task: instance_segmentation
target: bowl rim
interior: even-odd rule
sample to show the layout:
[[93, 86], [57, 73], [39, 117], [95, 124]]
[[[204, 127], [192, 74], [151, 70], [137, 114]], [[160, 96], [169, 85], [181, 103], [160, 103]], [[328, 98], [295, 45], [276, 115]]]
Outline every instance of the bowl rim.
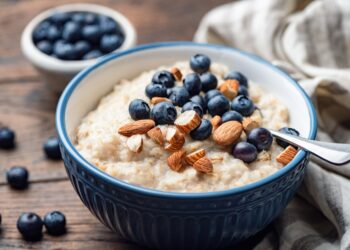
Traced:
[[185, 200], [214, 198], [230, 196], [255, 189], [274, 181], [282, 176], [294, 168], [306, 158], [307, 153], [302, 149], [291, 162], [275, 173], [255, 182], [238, 187], [225, 190], [208, 192], [190, 193], [172, 192], [153, 189], [135, 185], [116, 178], [109, 175], [88, 162], [76, 149], [70, 140], [65, 125], [65, 114], [68, 101], [70, 97], [76, 88], [83, 79], [96, 69], [112, 60], [145, 50], [169, 47], [184, 46], [207, 47], [216, 49], [233, 50], [269, 67], [273, 69], [276, 73], [281, 75], [289, 81], [300, 93], [306, 102], [310, 118], [310, 131], [308, 137], [310, 139], [315, 139], [317, 131], [317, 123], [316, 112], [310, 99], [300, 85], [286, 73], [270, 63], [255, 55], [238, 49], [220, 45], [182, 41], [178, 42], [166, 42], [152, 43], [139, 46], [133, 48], [119, 53], [113, 53], [105, 57], [100, 61], [92, 66], [82, 71], [72, 79], [63, 92], [59, 101], [56, 112], [56, 126], [59, 138], [63, 146], [71, 156], [78, 164], [82, 165], [87, 172], [94, 176], [102, 179], [107, 183], [113, 186], [116, 186], [125, 190], [148, 196], [159, 198], [186, 199]]
[[[102, 57], [114, 52], [125, 50], [136, 45], [137, 36], [135, 28], [128, 18], [119, 12], [111, 8], [102, 5], [86, 3], [73, 3], [71, 4], [66, 4], [47, 9], [41, 12], [32, 19], [29, 22], [24, 29], [21, 36], [21, 48], [23, 53], [30, 62], [37, 66], [50, 71], [69, 72], [75, 72], [92, 65], [102, 58]], [[62, 60], [49, 56], [37, 49], [32, 39], [32, 33], [38, 24], [56, 12], [71, 12], [73, 11], [84, 11], [107, 16], [111, 18], [117, 22], [125, 33], [125, 38], [121, 46], [115, 50], [107, 54], [97, 58], [86, 60]]]

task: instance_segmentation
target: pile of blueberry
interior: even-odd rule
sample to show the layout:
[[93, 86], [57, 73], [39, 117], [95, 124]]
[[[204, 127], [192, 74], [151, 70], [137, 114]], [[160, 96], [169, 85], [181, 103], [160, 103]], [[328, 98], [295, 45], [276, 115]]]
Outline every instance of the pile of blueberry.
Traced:
[[[220, 116], [222, 123], [229, 121], [235, 121], [242, 122], [244, 117], [249, 117], [256, 109], [255, 105], [249, 97], [248, 87], [248, 79], [241, 73], [236, 71], [232, 71], [225, 76], [224, 80], [235, 80], [239, 83], [238, 94], [232, 101], [217, 89], [218, 83], [216, 76], [209, 71], [211, 63], [209, 56], [201, 54], [196, 54], [190, 58], [190, 67], [193, 72], [184, 77], [182, 86], [175, 86], [176, 76], [170, 72], [165, 70], [159, 71], [155, 73], [150, 84], [148, 84], [145, 90], [147, 97], [151, 99], [155, 97], [167, 97], [171, 102], [166, 101], [158, 103], [151, 109], [146, 101], [139, 99], [133, 100], [129, 105], [129, 111], [131, 118], [135, 120], [152, 118], [158, 124], [173, 124], [177, 116], [176, 106], [181, 107], [181, 112], [192, 110], [196, 111], [201, 118], [207, 113], [211, 116]], [[238, 143], [233, 146], [232, 152], [233, 156], [248, 163], [254, 161], [257, 157], [257, 152], [269, 149], [273, 140], [271, 133], [266, 128], [256, 128], [249, 133], [247, 141]], [[201, 124], [195, 129], [191, 131], [190, 136], [195, 140], [206, 140], [212, 133], [212, 123], [207, 119], [202, 119]], [[281, 130], [288, 133], [287, 129]]]
[[[24, 213], [18, 218], [17, 225], [18, 230], [26, 240], [33, 241], [41, 239], [43, 226], [44, 225], [49, 235], [61, 235], [65, 233], [66, 220], [64, 214], [58, 211], [54, 211], [47, 214], [43, 221], [36, 213]], [[6, 176], [7, 181], [10, 187], [17, 190], [22, 190], [27, 188], [29, 184], [29, 172], [25, 167], [19, 166], [14, 166], [7, 171]], [[7, 127], [0, 127], [0, 149], [8, 150], [16, 148], [16, 135], [14, 131]], [[43, 144], [43, 150], [45, 153], [47, 158], [55, 160], [61, 159], [61, 154], [59, 148], [58, 137], [51, 137]], [[1, 213], [0, 215], [0, 225], [1, 223]]]
[[42, 52], [53, 57], [63, 60], [84, 60], [96, 58], [113, 51], [119, 48], [122, 44], [124, 40], [124, 34], [120, 26], [115, 20], [110, 17], [89, 12], [57, 12], [40, 23], [38, 25], [34, 30], [32, 36], [34, 42], [37, 48]]

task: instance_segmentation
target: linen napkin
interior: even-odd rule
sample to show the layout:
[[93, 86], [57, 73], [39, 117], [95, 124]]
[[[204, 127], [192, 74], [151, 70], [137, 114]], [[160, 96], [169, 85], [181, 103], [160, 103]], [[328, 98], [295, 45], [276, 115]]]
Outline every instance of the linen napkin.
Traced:
[[[350, 0], [246, 0], [233, 2], [216, 8], [209, 12], [202, 20], [194, 37], [194, 41], [222, 44], [252, 52], [272, 62], [295, 78], [311, 97], [317, 110], [319, 127], [318, 140], [345, 143], [350, 143]], [[261, 239], [252, 248], [257, 249], [350, 249], [350, 164], [343, 166], [333, 166], [313, 158], [307, 167], [304, 181], [297, 195], [280, 216], [268, 229]]]

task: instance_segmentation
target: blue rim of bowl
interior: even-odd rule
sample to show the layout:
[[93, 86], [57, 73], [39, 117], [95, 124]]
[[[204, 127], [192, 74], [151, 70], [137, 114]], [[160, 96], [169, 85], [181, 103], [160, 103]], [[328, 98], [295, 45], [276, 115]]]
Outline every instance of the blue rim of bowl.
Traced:
[[85, 69], [75, 76], [67, 86], [61, 96], [57, 107], [56, 116], [56, 126], [60, 140], [67, 151], [76, 162], [81, 165], [92, 175], [102, 179], [109, 184], [133, 192], [154, 197], [162, 198], [185, 199], [196, 199], [215, 198], [229, 196], [258, 188], [279, 178], [302, 162], [307, 153], [301, 150], [293, 160], [287, 165], [275, 173], [260, 180], [240, 187], [219, 191], [195, 193], [191, 193], [171, 192], [152, 189], [127, 183], [111, 176], [96, 167], [83, 158], [71, 142], [67, 133], [65, 125], [65, 112], [68, 101], [75, 89], [84, 78], [97, 68], [114, 59], [141, 51], [151, 49], [167, 47], [182, 46], [207, 47], [226, 50], [233, 50], [269, 67], [287, 79], [300, 93], [303, 97], [307, 105], [310, 117], [311, 127], [308, 139], [315, 139], [317, 131], [317, 123], [316, 112], [310, 99], [305, 92], [294, 79], [284, 72], [270, 63], [255, 55], [233, 48], [219, 45], [181, 41], [179, 42], [165, 42], [153, 43], [135, 47], [118, 53], [114, 53], [104, 56], [95, 64]]

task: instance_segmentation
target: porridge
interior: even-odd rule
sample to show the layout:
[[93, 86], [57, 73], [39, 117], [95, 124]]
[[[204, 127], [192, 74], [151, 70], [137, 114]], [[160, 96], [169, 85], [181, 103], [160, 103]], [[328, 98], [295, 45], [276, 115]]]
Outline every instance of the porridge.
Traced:
[[256, 83], [249, 81], [239, 72], [231, 71], [223, 64], [211, 63], [209, 58], [204, 55], [194, 55], [189, 62], [178, 62], [170, 67], [163, 67], [143, 73], [131, 80], [127, 79], [118, 82], [111, 93], [102, 98], [96, 109], [90, 112], [82, 121], [76, 131], [75, 146], [82, 156], [101, 170], [114, 177], [129, 183], [158, 190], [178, 192], [202, 192], [224, 190], [254, 182], [272, 174], [292, 160], [298, 150], [283, 142], [274, 140], [267, 128], [288, 133], [299, 133], [288, 126], [289, 112], [276, 96], [266, 92]]

